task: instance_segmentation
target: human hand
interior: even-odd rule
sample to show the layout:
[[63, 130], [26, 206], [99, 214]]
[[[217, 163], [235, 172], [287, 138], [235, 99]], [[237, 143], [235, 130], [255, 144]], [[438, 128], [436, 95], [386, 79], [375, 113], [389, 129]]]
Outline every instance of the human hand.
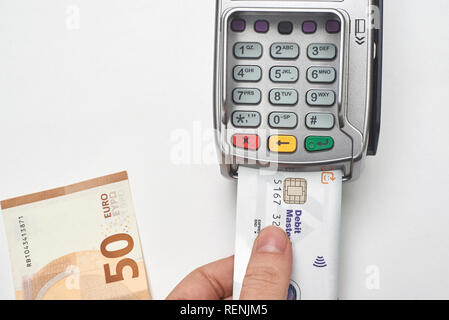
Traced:
[[[252, 254], [249, 262], [240, 297], [241, 300], [283, 300], [287, 298], [287, 293], [289, 285], [292, 267], [292, 249], [290, 241], [286, 234], [282, 229], [274, 227], [269, 227], [261, 231], [254, 244]], [[191, 273], [171, 292], [167, 298], [169, 300], [216, 300], [227, 299], [232, 299], [234, 256], [214, 262], [199, 268]]]

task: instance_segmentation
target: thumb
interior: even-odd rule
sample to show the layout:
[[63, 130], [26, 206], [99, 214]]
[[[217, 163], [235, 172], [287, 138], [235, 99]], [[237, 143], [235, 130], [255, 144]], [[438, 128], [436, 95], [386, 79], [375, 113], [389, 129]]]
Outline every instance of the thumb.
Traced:
[[240, 299], [243, 300], [286, 300], [292, 268], [292, 250], [291, 243], [287, 235], [282, 229], [275, 227], [269, 227], [261, 231], [254, 244], [252, 254], [247, 269], [246, 275], [244, 279]]

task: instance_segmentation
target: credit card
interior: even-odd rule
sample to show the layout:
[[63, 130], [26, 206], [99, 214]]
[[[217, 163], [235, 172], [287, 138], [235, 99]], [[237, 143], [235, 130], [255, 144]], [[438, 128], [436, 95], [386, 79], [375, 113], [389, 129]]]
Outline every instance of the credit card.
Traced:
[[272, 170], [241, 167], [239, 169], [237, 208], [234, 278], [234, 299], [239, 299], [243, 281], [252, 250], [253, 244], [260, 231], [267, 226], [276, 226], [285, 230], [291, 241], [293, 250], [293, 267], [290, 286], [288, 290], [288, 300], [330, 300], [337, 299], [338, 283], [338, 256], [342, 187], [342, 171], [310, 172], [281, 172]]

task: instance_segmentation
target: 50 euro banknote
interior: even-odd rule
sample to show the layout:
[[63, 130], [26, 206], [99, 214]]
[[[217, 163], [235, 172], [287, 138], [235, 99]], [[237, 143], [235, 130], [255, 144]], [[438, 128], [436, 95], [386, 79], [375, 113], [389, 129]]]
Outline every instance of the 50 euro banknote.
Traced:
[[123, 172], [60, 188], [7, 200], [1, 202], [2, 210], [10, 254], [16, 298], [21, 299], [97, 300], [102, 299], [151, 299], [147, 278], [127, 173]]

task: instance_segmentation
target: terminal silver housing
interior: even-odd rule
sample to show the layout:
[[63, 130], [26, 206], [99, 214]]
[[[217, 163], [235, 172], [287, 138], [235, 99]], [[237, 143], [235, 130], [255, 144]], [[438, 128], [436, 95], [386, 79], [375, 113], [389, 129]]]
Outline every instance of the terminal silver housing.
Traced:
[[[382, 0], [354, 0], [314, 1], [294, 0], [280, 1], [258, 0], [217, 0], [214, 88], [214, 122], [222, 172], [227, 177], [238, 178], [238, 166], [263, 167], [281, 170], [302, 171], [343, 170], [345, 181], [356, 179], [360, 176], [367, 155], [376, 155], [380, 126], [380, 117], [382, 37]], [[335, 127], [325, 134], [334, 137], [335, 147], [325, 152], [307, 152], [301, 143], [305, 137], [317, 132], [312, 132], [300, 121], [298, 127], [293, 130], [271, 129], [266, 121], [267, 115], [274, 109], [266, 100], [256, 108], [263, 116], [263, 123], [256, 129], [247, 128], [241, 129], [233, 126], [231, 120], [232, 111], [245, 110], [245, 107], [236, 107], [232, 101], [232, 90], [235, 86], [232, 76], [233, 67], [238, 64], [245, 65], [248, 61], [240, 61], [232, 54], [235, 41], [252, 41], [263, 44], [264, 56], [258, 61], [251, 63], [262, 67], [265, 78], [269, 69], [275, 65], [294, 65], [299, 69], [300, 79], [296, 84], [300, 97], [296, 110], [300, 119], [304, 119], [307, 113], [313, 111], [325, 111], [334, 113], [336, 121]], [[341, 22], [341, 30], [337, 35], [329, 34], [311, 36], [308, 41], [296, 40], [300, 47], [300, 58], [294, 62], [273, 62], [268, 51], [270, 43], [291, 42], [291, 38], [281, 36], [273, 32], [262, 37], [249, 27], [246, 33], [234, 35], [228, 30], [232, 18], [243, 16], [251, 21], [263, 17], [276, 22], [286, 19], [303, 19], [307, 17], [318, 20], [332, 18]], [[307, 45], [311, 42], [333, 43], [337, 47], [338, 55], [335, 60], [325, 63], [307, 62]], [[333, 108], [308, 108], [305, 101], [306, 90], [311, 89], [332, 89], [336, 94], [336, 102]], [[333, 67], [337, 72], [337, 80], [329, 86], [312, 85], [307, 82], [305, 74], [310, 65]], [[298, 136], [298, 150], [293, 153], [283, 154], [270, 152], [264, 143], [272, 135], [293, 135]], [[235, 148], [231, 143], [233, 134], [256, 134], [261, 137], [262, 147], [256, 151]], [[270, 88], [289, 88], [286, 84], [269, 84], [269, 81], [263, 81], [257, 85], [265, 94]], [[358, 27], [362, 22], [365, 27], [363, 30]], [[282, 111], [294, 109], [283, 108]]]

